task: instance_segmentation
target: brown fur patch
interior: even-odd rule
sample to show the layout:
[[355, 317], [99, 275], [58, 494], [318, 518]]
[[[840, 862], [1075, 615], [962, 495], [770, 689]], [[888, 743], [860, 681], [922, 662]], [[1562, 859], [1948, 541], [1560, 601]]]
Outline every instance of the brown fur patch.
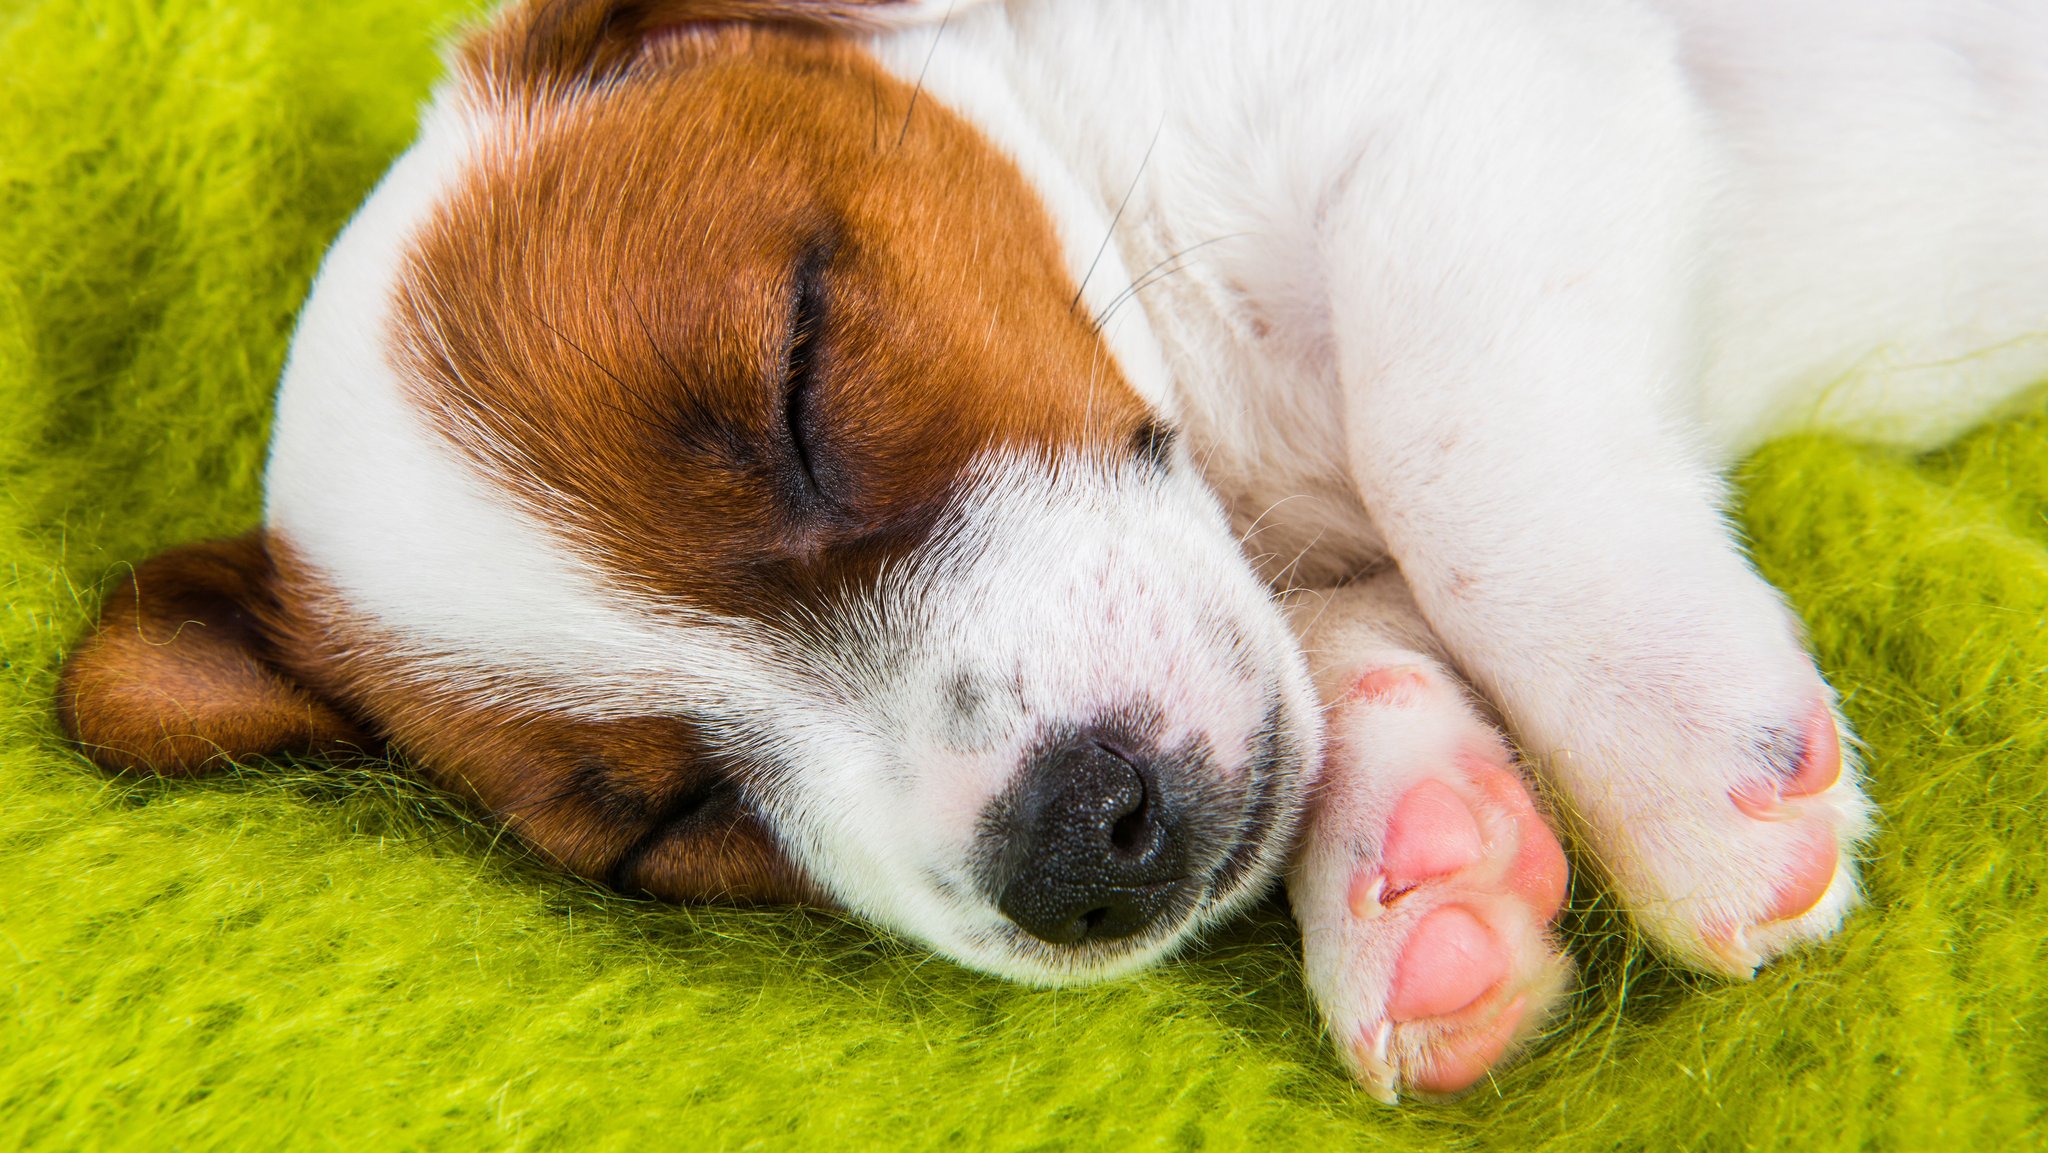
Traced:
[[[1082, 313], [1049, 219], [1023, 176], [970, 126], [894, 80], [853, 44], [787, 28], [716, 27], [693, 32], [688, 53], [661, 52], [628, 68], [619, 82], [509, 116], [417, 243], [399, 298], [400, 345], [419, 398], [451, 439], [532, 512], [587, 546], [623, 583], [716, 610], [760, 616], [818, 602], [924, 540], [971, 463], [983, 450], [1125, 452], [1149, 416]], [[807, 368], [793, 389], [791, 364]]]
[[[380, 749], [388, 737], [420, 764], [431, 782], [474, 799], [529, 843], [570, 870], [621, 889], [674, 900], [719, 899], [822, 902], [822, 897], [784, 855], [744, 792], [745, 768], [711, 751], [685, 719], [649, 718], [603, 723], [548, 718], [484, 705], [462, 690], [425, 677], [403, 648], [339, 608], [338, 598], [274, 534], [259, 533], [172, 549], [143, 563], [106, 598], [96, 629], [72, 652], [59, 682], [58, 709], [62, 726], [99, 764], [112, 770], [190, 775], [236, 760], [276, 754]], [[353, 718], [376, 717], [374, 729]]]
[[903, 5], [897, 0], [536, 0], [512, 8], [464, 44], [457, 61], [471, 81], [526, 100], [547, 98], [615, 75], [637, 62], [646, 43], [676, 32], [722, 24], [777, 24], [825, 29], [857, 29]]

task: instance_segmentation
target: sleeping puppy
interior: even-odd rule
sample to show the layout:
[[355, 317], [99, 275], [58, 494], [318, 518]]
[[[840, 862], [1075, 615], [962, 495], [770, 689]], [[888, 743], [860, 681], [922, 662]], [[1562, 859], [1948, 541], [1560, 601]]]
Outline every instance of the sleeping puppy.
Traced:
[[1538, 1028], [1570, 978], [1552, 923], [1567, 889], [1561, 829], [1672, 959], [1731, 977], [1835, 930], [1858, 897], [1853, 851], [1871, 825], [1845, 728], [1782, 600], [1748, 565], [1722, 513], [1718, 466], [1789, 424], [1941, 438], [2047, 370], [2048, 199], [2048, 8], [1943, 3], [1678, 4], [1148, 0], [533, 0], [462, 41], [418, 137], [332, 248], [304, 310], [279, 394], [264, 528], [239, 539], [177, 548], [139, 566], [67, 666], [59, 703], [66, 728], [108, 768], [192, 774], [229, 758], [388, 743], [575, 873], [657, 897], [831, 902], [984, 971], [1041, 984], [1105, 978], [1155, 961], [1286, 877], [1312, 989], [1345, 1061], [1379, 1098], [1464, 1089]]

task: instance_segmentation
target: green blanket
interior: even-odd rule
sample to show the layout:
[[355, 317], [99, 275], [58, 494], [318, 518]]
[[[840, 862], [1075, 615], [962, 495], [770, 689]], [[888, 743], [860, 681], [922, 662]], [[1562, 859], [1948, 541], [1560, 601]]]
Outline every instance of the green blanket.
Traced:
[[462, 0], [360, 0], [282, 12], [250, 0], [0, 0], [0, 660], [0, 1148], [910, 1148], [2017, 1149], [2048, 1144], [2048, 1002], [2041, 973], [2048, 904], [2043, 795], [2048, 769], [2048, 403], [2038, 400], [1944, 452], [1920, 459], [1823, 439], [1773, 444], [1745, 468], [1742, 516], [1761, 566], [1795, 601], [1867, 750], [1884, 824], [1866, 868], [1870, 900], [1837, 943], [1782, 962], [1740, 987], [1681, 974], [1641, 951], [1592, 885], [1579, 885], [1568, 920], [1588, 983], [1533, 1056], [1455, 1105], [1382, 1109], [1349, 1087], [1301, 990], [1296, 936], [1277, 901], [1162, 968], [1107, 986], [1044, 993], [986, 979], [840, 918], [802, 911], [667, 907], [615, 897], [560, 875], [385, 764], [263, 764], [192, 783], [107, 779], [59, 741], [50, 712], [54, 671], [110, 578], [160, 546], [254, 523], [270, 396], [296, 308], [323, 247], [408, 135]]

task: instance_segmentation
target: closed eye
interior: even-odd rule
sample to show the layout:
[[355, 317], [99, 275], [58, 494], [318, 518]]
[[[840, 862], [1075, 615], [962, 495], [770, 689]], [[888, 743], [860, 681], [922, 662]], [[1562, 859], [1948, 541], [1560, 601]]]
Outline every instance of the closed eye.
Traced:
[[792, 504], [800, 512], [808, 512], [832, 503], [819, 453], [824, 437], [816, 403], [828, 300], [825, 270], [830, 253], [821, 245], [810, 248], [795, 267], [781, 367], [781, 413], [790, 456], [788, 492]]

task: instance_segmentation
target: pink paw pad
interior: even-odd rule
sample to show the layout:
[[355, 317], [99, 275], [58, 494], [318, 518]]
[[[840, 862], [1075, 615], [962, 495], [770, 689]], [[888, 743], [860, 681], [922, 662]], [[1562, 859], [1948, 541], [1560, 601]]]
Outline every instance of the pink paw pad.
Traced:
[[1519, 832], [1519, 845], [1508, 872], [1509, 887], [1535, 910], [1541, 920], [1548, 921], [1562, 908], [1567, 890], [1569, 873], [1565, 855], [1555, 836], [1536, 811], [1526, 789], [1514, 775], [1494, 765], [1475, 760], [1466, 763], [1466, 772], [1494, 803], [1511, 815]]
[[1378, 860], [1353, 872], [1346, 895], [1351, 913], [1362, 923], [1389, 916], [1382, 924], [1398, 934], [1384, 996], [1350, 1046], [1355, 1068], [1370, 1091], [1389, 1103], [1404, 1089], [1446, 1095], [1470, 1087], [1505, 1057], [1538, 1009], [1557, 993], [1563, 970], [1540, 926], [1553, 918], [1564, 900], [1568, 873], [1563, 853], [1520, 778], [1502, 764], [1508, 753], [1499, 744], [1472, 742], [1453, 751], [1454, 774], [1420, 780], [1398, 798], [1385, 828]]
[[1478, 1082], [1499, 1061], [1514, 1039], [1526, 1009], [1526, 1000], [1518, 996], [1483, 1026], [1458, 1035], [1436, 1050], [1422, 1067], [1410, 1076], [1410, 1085], [1425, 1093], [1448, 1094], [1463, 1090]]
[[1477, 862], [1484, 853], [1483, 836], [1472, 810], [1458, 794], [1441, 781], [1425, 780], [1401, 798], [1390, 821], [1381, 862], [1390, 885], [1397, 889], [1462, 870]]
[[1415, 927], [1397, 964], [1388, 1012], [1396, 1023], [1445, 1016], [1473, 1004], [1500, 983], [1508, 974], [1509, 958], [1499, 940], [1471, 910], [1454, 904], [1433, 910]]

